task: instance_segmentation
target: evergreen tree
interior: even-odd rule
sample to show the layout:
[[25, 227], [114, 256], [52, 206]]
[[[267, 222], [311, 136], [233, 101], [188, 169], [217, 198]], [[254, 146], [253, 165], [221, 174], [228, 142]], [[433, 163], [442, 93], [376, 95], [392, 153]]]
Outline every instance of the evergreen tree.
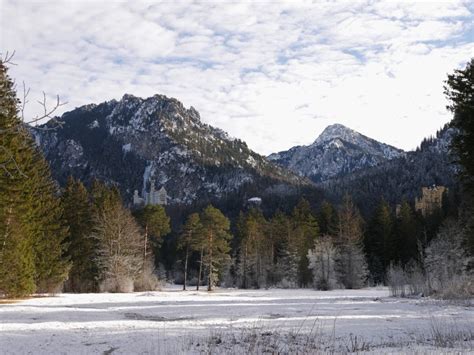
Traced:
[[331, 235], [333, 236], [337, 234], [337, 224], [338, 226], [337, 217], [337, 211], [332, 204], [327, 201], [323, 201], [321, 205], [320, 211], [318, 215], [318, 222], [320, 230], [321, 235]]
[[396, 234], [395, 241], [395, 249], [397, 253], [394, 260], [401, 263], [402, 265], [406, 265], [411, 260], [417, 259], [419, 255], [418, 245], [419, 245], [419, 235], [417, 222], [411, 207], [405, 200], [401, 206], [397, 222], [395, 234]]
[[292, 218], [294, 229], [293, 233], [294, 237], [290, 245], [290, 251], [293, 247], [298, 257], [298, 283], [300, 287], [306, 287], [312, 285], [313, 276], [309, 267], [308, 252], [314, 245], [315, 241], [319, 235], [319, 227], [315, 217], [313, 215], [308, 201], [304, 199], [301, 199], [293, 211]]
[[162, 237], [166, 235], [171, 231], [170, 226], [170, 219], [167, 215], [165, 209], [159, 205], [146, 205], [143, 209], [136, 211], [134, 214], [140, 224], [144, 230], [144, 240], [143, 244], [144, 248], [143, 253], [145, 262], [150, 252], [151, 254], [150, 241], [155, 250], [161, 245]]
[[271, 275], [273, 284], [278, 284], [284, 287], [296, 287], [298, 280], [298, 258], [293, 248], [291, 248], [293, 237], [293, 227], [290, 218], [280, 211], [277, 211], [271, 220], [269, 228], [270, 228], [271, 239], [275, 249], [274, 256], [274, 269]]
[[462, 173], [463, 181], [468, 189], [473, 193], [474, 187], [474, 58], [472, 58], [465, 68], [460, 70], [455, 70], [453, 74], [448, 75], [445, 88], [445, 93], [450, 103], [448, 109], [453, 112], [454, 117], [451, 125], [459, 130], [454, 138], [452, 145], [457, 154], [458, 160], [463, 169]]
[[[464, 233], [465, 244], [470, 255], [474, 255], [474, 59], [473, 57], [463, 70], [455, 70], [453, 74], [448, 75], [445, 88], [445, 93], [450, 103], [448, 109], [453, 112], [454, 116], [451, 125], [457, 129], [457, 133], [453, 140], [452, 146], [456, 154], [458, 161], [462, 168], [461, 175], [464, 190], [463, 206], [460, 215], [462, 222], [465, 226]], [[474, 269], [474, 264], [470, 266]]]
[[33, 242], [26, 228], [24, 215], [30, 210], [24, 198], [23, 190], [26, 184], [27, 177], [23, 170], [28, 164], [31, 159], [31, 149], [29, 137], [22, 127], [18, 114], [17, 106], [18, 102], [13, 89], [13, 84], [7, 74], [7, 67], [0, 61], [0, 193], [0, 292], [12, 297], [18, 297], [30, 294], [35, 291], [36, 287], [34, 280], [35, 275]]
[[[7, 76], [7, 67], [0, 61], [0, 256], [0, 288], [5, 292], [16, 296], [25, 295], [36, 289], [48, 292], [58, 290], [67, 275], [69, 264], [64, 257], [64, 241], [67, 231], [61, 220], [62, 212], [59, 200], [56, 195], [56, 187], [51, 178], [48, 165], [36, 147], [33, 138], [19, 117], [17, 106], [18, 102], [11, 79]], [[21, 254], [25, 256], [11, 264], [7, 260]], [[34, 286], [32, 286], [31, 275], [33, 275]]]
[[2, 292], [8, 297], [21, 297], [32, 293], [37, 289], [34, 280], [34, 258], [32, 246], [26, 235], [18, 218], [11, 214], [9, 214], [7, 223], [2, 231], [2, 236], [4, 237], [4, 241], [0, 248], [0, 292]]
[[395, 255], [397, 246], [394, 243], [394, 223], [390, 209], [390, 207], [384, 199], [382, 199], [375, 212], [365, 236], [365, 250], [368, 255], [368, 266], [374, 283], [377, 284], [385, 281], [385, 272], [393, 259]]
[[228, 243], [232, 236], [229, 234], [230, 224], [229, 220], [222, 214], [222, 212], [211, 205], [209, 205], [201, 214], [201, 221], [205, 238], [206, 265], [208, 274], [208, 291], [212, 291], [213, 286], [216, 284], [220, 269], [224, 262], [229, 256], [228, 254], [230, 250], [229, 243]]
[[92, 207], [88, 192], [82, 182], [71, 177], [69, 177], [65, 188], [61, 197], [64, 218], [69, 228], [69, 235], [67, 241], [68, 247], [67, 254], [71, 260], [72, 264], [67, 283], [65, 285], [66, 290], [72, 292], [96, 292], [98, 289], [98, 269], [95, 262], [96, 258], [97, 244], [96, 240], [91, 236], [93, 225], [93, 214]]
[[183, 250], [185, 254], [184, 259], [184, 273], [183, 290], [186, 290], [187, 282], [188, 264], [188, 260], [190, 255], [192, 251], [201, 249], [201, 242], [203, 233], [199, 215], [198, 213], [193, 213], [188, 216], [185, 224], [179, 237], [178, 244], [178, 249]]
[[266, 221], [260, 210], [253, 208], [248, 211], [245, 215], [241, 213], [238, 225], [238, 233], [240, 238], [239, 255], [239, 268], [240, 284], [242, 288], [257, 287], [267, 286], [267, 278], [268, 272], [271, 266], [273, 256], [272, 245], [267, 237], [266, 230]]
[[68, 233], [68, 229], [63, 218], [63, 212], [60, 199], [57, 194], [57, 188], [50, 175], [49, 165], [35, 148], [34, 157], [34, 165], [36, 168], [29, 173], [28, 186], [24, 193], [28, 195], [29, 202], [33, 209], [28, 216], [28, 228], [33, 236], [35, 260], [35, 281], [39, 292], [54, 292], [60, 289], [64, 280], [66, 279], [71, 265], [66, 255], [67, 246], [66, 241]]

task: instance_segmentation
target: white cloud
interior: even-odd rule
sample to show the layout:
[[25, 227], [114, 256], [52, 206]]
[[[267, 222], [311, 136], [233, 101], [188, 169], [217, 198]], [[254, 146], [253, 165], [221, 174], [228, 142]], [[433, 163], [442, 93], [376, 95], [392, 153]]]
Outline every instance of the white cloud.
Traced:
[[[261, 3], [249, 2], [195, 2], [109, 1], [100, 3], [92, 1], [26, 1], [0, 0], [0, 49], [17, 51], [11, 74], [18, 82], [25, 81], [32, 89], [32, 102], [43, 90], [52, 95], [58, 93], [69, 102], [65, 110], [89, 103], [119, 98], [125, 93], [148, 96], [158, 93], [178, 98], [186, 105], [197, 108], [205, 122], [215, 125], [248, 142], [249, 146], [264, 154], [311, 142], [329, 123], [340, 122], [382, 141], [407, 149], [414, 148], [424, 137], [433, 133], [450, 118], [442, 88], [446, 74], [467, 62], [474, 53], [472, 5], [467, 1], [328, 2], [294, 1]], [[27, 112], [32, 115], [36, 108], [30, 105]]]

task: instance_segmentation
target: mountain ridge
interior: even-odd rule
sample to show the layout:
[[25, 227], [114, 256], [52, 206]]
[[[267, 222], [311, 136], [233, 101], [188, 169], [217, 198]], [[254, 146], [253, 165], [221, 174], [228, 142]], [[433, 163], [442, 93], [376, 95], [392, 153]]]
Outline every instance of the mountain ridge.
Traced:
[[[258, 184], [266, 188], [280, 184], [288, 186], [309, 185], [309, 181], [271, 163], [264, 157], [252, 151], [245, 142], [231, 137], [222, 130], [201, 122], [199, 112], [191, 106], [188, 110], [179, 100], [160, 95], [144, 98], [126, 94], [119, 100], [112, 100], [97, 104], [88, 104], [65, 113], [59, 118], [64, 124], [53, 130], [39, 130], [34, 134], [52, 168], [54, 176], [62, 185], [70, 174], [86, 182], [96, 178], [118, 186], [126, 199], [130, 199], [134, 190], [143, 191], [149, 189], [152, 181], [158, 188], [164, 186], [169, 192], [172, 203], [191, 203], [201, 199], [219, 198], [229, 193], [237, 191], [246, 185]], [[48, 128], [49, 122], [42, 127]]]

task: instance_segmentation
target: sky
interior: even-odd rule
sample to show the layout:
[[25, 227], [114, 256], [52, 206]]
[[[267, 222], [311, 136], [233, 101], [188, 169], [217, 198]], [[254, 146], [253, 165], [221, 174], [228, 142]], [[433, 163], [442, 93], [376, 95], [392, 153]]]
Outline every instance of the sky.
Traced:
[[94, 1], [90, 0], [64, 1], [0, 0], [0, 53], [16, 51], [10, 73], [21, 92], [23, 82], [31, 90], [25, 116], [33, 118], [42, 111], [36, 103], [44, 91], [52, 105], [57, 94], [66, 104], [59, 109], [58, 114], [86, 104], [121, 98], [126, 93], [144, 97], [160, 94], [177, 98], [187, 107], [194, 106], [200, 113], [202, 121], [218, 127], [247, 142], [249, 147], [262, 154], [286, 150], [293, 146], [311, 144], [327, 125], [340, 123], [378, 140], [406, 150], [414, 149], [424, 137], [432, 135], [451, 118], [443, 92], [443, 82], [454, 69], [463, 68], [474, 54], [474, 1], [431, 1], [258, 1]]

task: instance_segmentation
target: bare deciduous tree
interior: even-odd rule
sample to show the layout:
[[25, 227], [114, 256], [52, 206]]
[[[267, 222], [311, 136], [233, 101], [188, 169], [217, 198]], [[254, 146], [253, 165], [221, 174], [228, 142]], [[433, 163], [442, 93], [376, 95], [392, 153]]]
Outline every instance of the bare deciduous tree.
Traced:
[[309, 266], [313, 273], [315, 288], [322, 290], [330, 290], [336, 286], [335, 263], [336, 249], [333, 244], [331, 236], [325, 235], [316, 241], [313, 249], [308, 251]]
[[120, 204], [117, 204], [99, 212], [95, 218], [95, 225], [93, 237], [97, 238], [99, 246], [97, 261], [100, 270], [102, 291], [117, 292], [129, 292], [133, 291], [133, 283], [143, 269], [142, 238], [139, 227], [132, 216], [129, 211]]

